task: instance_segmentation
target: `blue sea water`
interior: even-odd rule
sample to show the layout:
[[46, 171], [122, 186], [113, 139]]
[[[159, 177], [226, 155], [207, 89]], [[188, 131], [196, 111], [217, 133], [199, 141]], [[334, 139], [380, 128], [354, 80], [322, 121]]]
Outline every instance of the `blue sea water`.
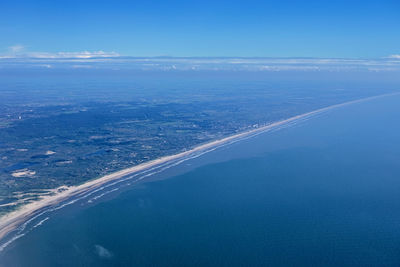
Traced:
[[151, 181], [122, 188], [92, 202], [82, 202], [48, 214], [43, 223], [7, 247], [0, 255], [0, 266], [358, 266], [400, 266], [400, 96], [391, 96], [338, 108], [293, 125], [227, 146], [190, 160], [155, 175]]

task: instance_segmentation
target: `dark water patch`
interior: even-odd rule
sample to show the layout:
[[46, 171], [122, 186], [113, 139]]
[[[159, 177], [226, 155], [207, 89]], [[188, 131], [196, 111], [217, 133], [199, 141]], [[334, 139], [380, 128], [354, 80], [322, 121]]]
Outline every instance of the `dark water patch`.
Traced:
[[41, 154], [37, 155], [31, 156], [31, 159], [44, 159], [49, 158], [49, 155], [46, 155]]
[[113, 150], [104, 149], [100, 149], [102, 150], [98, 150], [94, 152], [88, 153], [82, 156], [83, 159], [97, 156], [101, 156], [107, 153], [112, 151]]
[[22, 169], [26, 168], [39, 164], [38, 162], [20, 162], [15, 164], [8, 166], [10, 167], [3, 168], [3, 171], [6, 172], [11, 172]]

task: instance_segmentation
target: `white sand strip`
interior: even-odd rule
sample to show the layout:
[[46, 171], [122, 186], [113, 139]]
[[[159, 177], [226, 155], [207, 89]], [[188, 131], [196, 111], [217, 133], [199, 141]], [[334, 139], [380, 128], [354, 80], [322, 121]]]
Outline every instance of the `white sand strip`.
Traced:
[[64, 191], [58, 192], [54, 190], [56, 193], [51, 196], [44, 196], [38, 200], [23, 206], [17, 210], [1, 217], [0, 226], [0, 240], [6, 236], [9, 233], [17, 228], [21, 224], [27, 220], [37, 211], [44, 208], [58, 203], [78, 194], [86, 192], [101, 186], [106, 183], [116, 179], [142, 171], [158, 165], [186, 157], [196, 153], [200, 152], [234, 141], [281, 126], [297, 120], [301, 119], [337, 108], [386, 96], [400, 94], [400, 93], [393, 93], [365, 98], [334, 105], [299, 115], [248, 131], [237, 134], [201, 145], [198, 146], [190, 150], [173, 155], [163, 157], [132, 167], [124, 169], [84, 183], [80, 185], [68, 187], [63, 186]]

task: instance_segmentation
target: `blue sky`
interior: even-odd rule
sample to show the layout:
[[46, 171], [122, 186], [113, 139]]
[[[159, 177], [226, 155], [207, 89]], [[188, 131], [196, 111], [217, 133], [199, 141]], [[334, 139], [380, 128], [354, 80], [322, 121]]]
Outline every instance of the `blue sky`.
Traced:
[[364, 58], [378, 58], [400, 53], [400, 1], [350, 1], [321, 0], [299, 1], [282, 0], [278, 1], [212, 1], [208, 0], [196, 1], [77, 1], [73, 0], [41, 1], [2, 0], [0, 4], [0, 54], [11, 54], [41, 52], [53, 53], [62, 52], [97, 51], [115, 52], [127, 56], [224, 56], [295, 57]]

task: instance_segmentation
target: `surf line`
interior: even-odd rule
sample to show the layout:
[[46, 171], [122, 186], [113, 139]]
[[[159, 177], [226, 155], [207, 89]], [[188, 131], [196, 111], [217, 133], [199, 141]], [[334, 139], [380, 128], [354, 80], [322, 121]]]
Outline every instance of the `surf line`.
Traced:
[[[67, 189], [50, 196], [45, 196], [38, 200], [25, 205], [19, 209], [3, 216], [0, 222], [0, 242], [11, 233], [15, 231], [21, 225], [25, 226], [27, 222], [40, 215], [39, 211], [43, 211], [46, 208], [54, 206], [75, 196], [80, 195], [84, 195], [99, 188], [109, 182], [117, 180], [133, 174], [138, 174], [155, 167], [161, 167], [166, 164], [171, 163], [178, 162], [178, 164], [191, 158], [199, 156], [214, 150], [219, 147], [227, 145], [256, 136], [262, 133], [282, 127], [294, 122], [309, 118], [315, 115], [320, 114], [338, 108], [379, 98], [396, 95], [400, 94], [399, 91], [395, 93], [385, 94], [368, 97], [333, 105], [322, 108], [309, 112], [301, 114], [279, 121], [263, 125], [259, 127], [200, 145], [189, 150], [172, 155], [162, 157], [128, 168], [109, 174], [99, 178], [88, 181], [80, 185], [67, 187]], [[8, 241], [0, 245], [0, 252], [11, 242], [22, 236], [19, 232], [13, 237]], [[145, 175], [141, 180], [150, 175]], [[58, 211], [59, 207], [53, 209]], [[71, 204], [75, 202], [71, 200]]]

